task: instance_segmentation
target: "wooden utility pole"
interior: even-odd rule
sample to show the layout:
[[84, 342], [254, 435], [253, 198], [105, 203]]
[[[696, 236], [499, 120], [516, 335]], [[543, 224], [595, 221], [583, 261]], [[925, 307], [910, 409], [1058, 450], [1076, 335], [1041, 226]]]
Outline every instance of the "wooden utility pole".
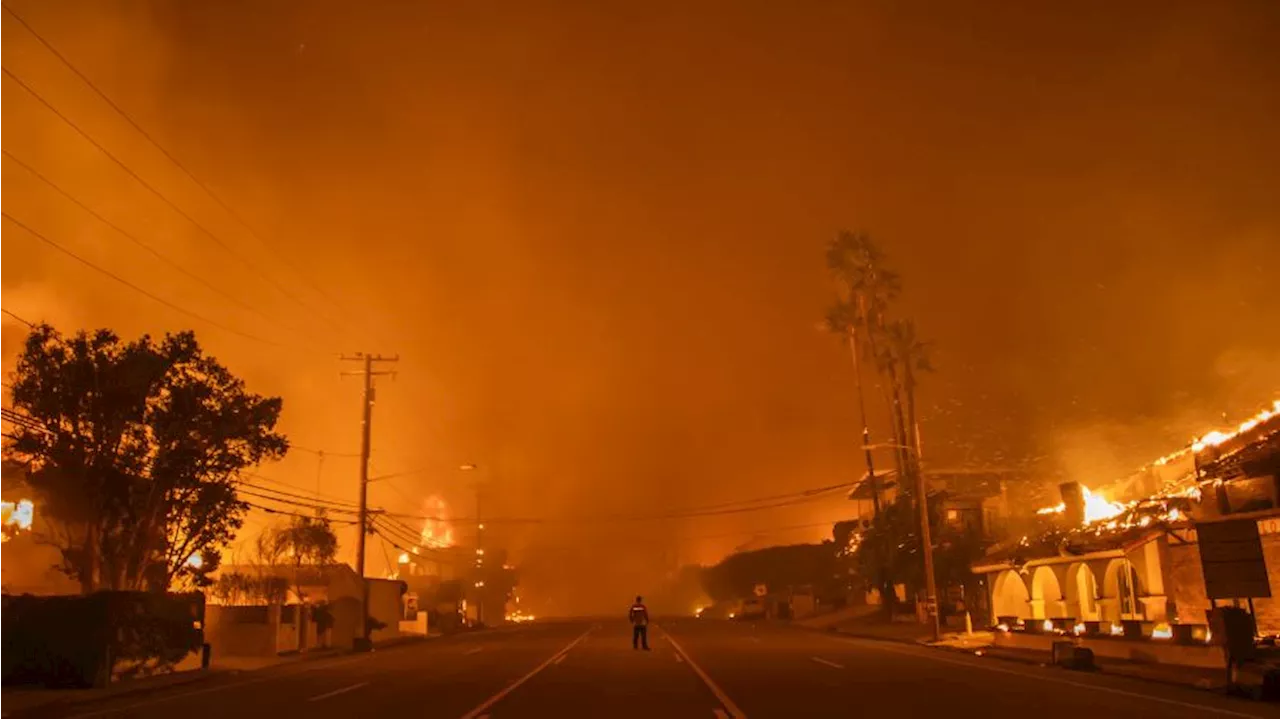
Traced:
[[360, 633], [355, 639], [353, 648], [359, 651], [368, 651], [371, 647], [369, 625], [369, 586], [365, 576], [365, 549], [368, 526], [367, 493], [369, 460], [371, 445], [371, 431], [372, 407], [375, 400], [373, 377], [380, 375], [394, 375], [389, 371], [374, 371], [374, 364], [397, 362], [399, 356], [387, 357], [362, 353], [341, 356], [340, 360], [363, 362], [363, 368], [359, 371], [342, 373], [348, 375], [357, 374], [363, 377], [360, 468], [359, 466], [359, 497], [356, 572], [360, 579], [362, 589]]

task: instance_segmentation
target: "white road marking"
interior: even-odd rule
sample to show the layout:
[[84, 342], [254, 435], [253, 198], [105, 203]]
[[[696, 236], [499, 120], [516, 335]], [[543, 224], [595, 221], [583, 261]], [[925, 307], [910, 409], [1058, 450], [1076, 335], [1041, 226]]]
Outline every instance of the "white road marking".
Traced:
[[[934, 661], [1020, 677], [1035, 679], [1046, 682], [1060, 684], [1093, 691], [1098, 691], [1123, 696], [1229, 716], [1241, 717], [1245, 719], [1264, 719], [1260, 715], [1244, 713], [1212, 706], [1177, 700], [1114, 688], [1099, 684], [1093, 684], [998, 667], [985, 663], [961, 661], [945, 657], [899, 650], [884, 646], [880, 646], [874, 641], [860, 641], [855, 639], [831, 637], [837, 641], [905, 656], [922, 658]], [[935, 652], [940, 650], [926, 649], [925, 652]]]
[[659, 628], [679, 655], [683, 656], [684, 660], [704, 682], [724, 707], [731, 719], [745, 719], [746, 715], [709, 676], [696, 663], [671, 635], [664, 630]]
[[483, 650], [483, 646], [478, 646], [467, 650], [463, 653], [466, 655], [472, 655], [477, 653]]
[[477, 719], [495, 704], [555, 661], [566, 654], [575, 646], [588, 636], [592, 630], [590, 628], [541, 664], [500, 691], [463, 716], [461, 719]]
[[839, 669], [844, 669], [843, 665], [815, 656], [816, 657], [810, 657], [812, 661], [828, 666]]
[[125, 713], [141, 708], [180, 699], [201, 695], [272, 681], [278, 679], [286, 678], [307, 672], [331, 668], [360, 661], [366, 661], [371, 658], [373, 654], [364, 654], [342, 661], [319, 663], [302, 669], [298, 671], [276, 673], [270, 676], [251, 679], [157, 698], [132, 704], [122, 707], [105, 709], [73, 715], [70, 719], [81, 719], [108, 714]]
[[682, 656], [678, 653], [675, 654], [675, 659], [677, 663], [683, 663], [684, 661]]
[[716, 719], [730, 719], [729, 715], [721, 708], [714, 708], [713, 713]]
[[361, 688], [370, 684], [370, 682], [366, 681], [319, 695], [310, 698], [306, 701], [313, 702], [323, 700], [328, 698]]
[[563, 662], [566, 657], [567, 657], [567, 653], [561, 653], [553, 662], [554, 665], [558, 665]]

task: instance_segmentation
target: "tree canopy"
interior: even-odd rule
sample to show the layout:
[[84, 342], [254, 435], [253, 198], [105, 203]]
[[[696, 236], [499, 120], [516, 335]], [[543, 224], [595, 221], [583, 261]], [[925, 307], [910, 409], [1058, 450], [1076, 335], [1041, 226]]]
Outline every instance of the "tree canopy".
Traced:
[[838, 572], [834, 545], [830, 541], [819, 544], [805, 544], [770, 547], [731, 555], [718, 564], [703, 570], [703, 585], [708, 596], [717, 601], [725, 601], [750, 597], [756, 584], [764, 584], [769, 591], [777, 591], [796, 586], [811, 585], [819, 594], [826, 594]]
[[128, 343], [106, 329], [66, 337], [47, 325], [37, 325], [29, 335], [11, 378], [12, 404], [30, 420], [15, 426], [8, 447], [14, 458], [30, 466], [30, 483], [52, 528], [47, 539], [62, 551], [62, 569], [88, 592], [100, 589], [166, 589], [176, 582], [207, 583], [206, 575], [218, 565], [218, 548], [226, 544], [241, 526], [247, 506], [236, 498], [235, 484], [240, 473], [264, 461], [282, 458], [288, 447], [286, 437], [275, 431], [282, 400], [249, 393], [242, 380], [201, 349], [192, 332], [169, 334], [157, 341], [146, 335]]

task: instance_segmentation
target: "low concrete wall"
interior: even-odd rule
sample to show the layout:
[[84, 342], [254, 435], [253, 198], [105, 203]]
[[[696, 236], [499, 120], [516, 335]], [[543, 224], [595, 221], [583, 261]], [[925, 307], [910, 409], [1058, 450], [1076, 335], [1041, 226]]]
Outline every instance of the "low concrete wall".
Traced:
[[1103, 638], [1068, 637], [1053, 635], [1036, 635], [1019, 632], [1006, 632], [996, 631], [994, 635], [994, 645], [1002, 647], [1050, 652], [1054, 642], [1074, 639], [1079, 646], [1091, 649], [1096, 657], [1119, 659], [1145, 663], [1189, 666], [1205, 668], [1221, 668], [1226, 665], [1221, 647], [1210, 645], [1183, 645], [1164, 640], [1131, 640]]
[[233, 606], [207, 605], [205, 610], [204, 631], [205, 638], [215, 656], [274, 656], [278, 651], [277, 647], [279, 620], [279, 606]]
[[401, 620], [399, 623], [399, 630], [401, 635], [415, 635], [426, 636], [428, 633], [428, 616], [426, 612], [419, 612], [414, 620]]
[[400, 633], [399, 624], [404, 612], [401, 597], [402, 582], [390, 580], [369, 579], [369, 615], [386, 626], [385, 628], [371, 632], [371, 641], [378, 642], [398, 637]]

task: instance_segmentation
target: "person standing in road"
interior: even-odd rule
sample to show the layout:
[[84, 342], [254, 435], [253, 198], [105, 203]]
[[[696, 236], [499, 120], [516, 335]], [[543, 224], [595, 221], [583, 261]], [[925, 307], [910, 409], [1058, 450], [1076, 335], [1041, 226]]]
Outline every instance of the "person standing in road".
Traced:
[[629, 612], [629, 618], [633, 626], [633, 650], [642, 648], [646, 651], [650, 650], [647, 639], [647, 628], [649, 621], [649, 614], [641, 596], [638, 595]]

